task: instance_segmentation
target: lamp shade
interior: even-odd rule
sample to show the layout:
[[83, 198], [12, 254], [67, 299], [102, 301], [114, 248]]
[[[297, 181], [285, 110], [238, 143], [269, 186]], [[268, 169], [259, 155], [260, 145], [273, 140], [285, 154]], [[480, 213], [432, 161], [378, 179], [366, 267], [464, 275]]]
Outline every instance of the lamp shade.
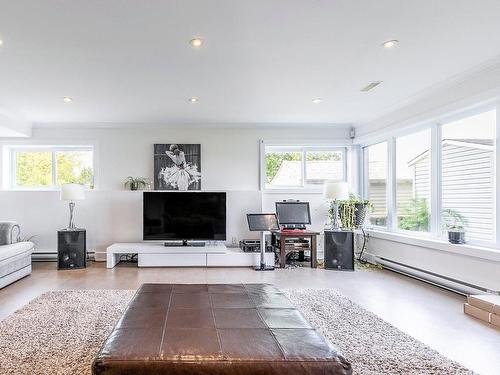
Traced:
[[345, 200], [349, 198], [348, 186], [347, 182], [325, 182], [324, 187], [324, 195], [323, 193], [324, 198], [334, 200]]
[[70, 183], [66, 184], [61, 185], [61, 193], [60, 198], [61, 200], [70, 201], [84, 200], [85, 198], [84, 190], [84, 186], [80, 184]]

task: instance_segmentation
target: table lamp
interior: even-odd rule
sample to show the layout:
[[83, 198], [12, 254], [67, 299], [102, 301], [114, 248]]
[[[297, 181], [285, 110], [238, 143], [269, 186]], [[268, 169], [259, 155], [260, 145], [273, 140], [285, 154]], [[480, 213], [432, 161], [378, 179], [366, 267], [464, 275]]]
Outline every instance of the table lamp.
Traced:
[[323, 195], [325, 199], [331, 200], [332, 216], [333, 216], [332, 225], [331, 229], [336, 230], [340, 230], [339, 213], [339, 208], [338, 201], [345, 200], [349, 198], [348, 186], [347, 182], [325, 182], [324, 187], [324, 193]]
[[62, 184], [61, 188], [61, 192], [60, 199], [64, 201], [69, 201], [70, 218], [69, 223], [68, 230], [75, 230], [76, 228], [73, 218], [73, 214], [75, 205], [75, 201], [83, 200], [85, 199], [84, 186], [80, 184], [72, 183], [68, 183], [66, 184]]

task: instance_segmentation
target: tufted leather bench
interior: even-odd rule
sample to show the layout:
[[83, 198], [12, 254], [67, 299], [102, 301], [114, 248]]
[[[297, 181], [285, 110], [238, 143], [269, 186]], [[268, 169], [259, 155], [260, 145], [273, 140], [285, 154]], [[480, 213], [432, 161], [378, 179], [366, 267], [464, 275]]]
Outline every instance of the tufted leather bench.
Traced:
[[93, 365], [93, 374], [150, 374], [189, 375], [214, 374], [251, 375], [306, 374], [311, 375], [352, 374], [351, 366], [304, 318], [278, 289], [267, 284], [143, 284], [94, 360]]

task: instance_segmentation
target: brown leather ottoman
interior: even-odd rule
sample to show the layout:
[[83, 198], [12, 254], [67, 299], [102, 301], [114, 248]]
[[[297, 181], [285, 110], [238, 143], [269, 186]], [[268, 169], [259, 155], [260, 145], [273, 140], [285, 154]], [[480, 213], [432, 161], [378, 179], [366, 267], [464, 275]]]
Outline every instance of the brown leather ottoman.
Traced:
[[304, 318], [278, 289], [268, 284], [143, 284], [93, 362], [93, 374], [164, 374], [175, 375], [222, 374], [241, 375], [306, 374], [311, 375], [352, 374], [351, 366]]

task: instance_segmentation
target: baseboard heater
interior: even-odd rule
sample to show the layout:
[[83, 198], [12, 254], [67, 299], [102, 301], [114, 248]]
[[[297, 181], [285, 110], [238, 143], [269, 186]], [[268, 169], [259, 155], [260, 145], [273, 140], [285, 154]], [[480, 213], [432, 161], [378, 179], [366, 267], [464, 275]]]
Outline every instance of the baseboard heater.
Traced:
[[385, 268], [390, 270], [431, 284], [463, 295], [487, 293], [500, 294], [500, 291], [492, 290], [476, 285], [456, 279], [428, 271], [415, 267], [391, 260], [370, 254], [370, 259], [380, 264]]
[[31, 257], [33, 262], [52, 262], [57, 261], [57, 256], [58, 256], [57, 252], [34, 252]]
[[[58, 260], [58, 253], [56, 252], [50, 251], [48, 252], [36, 252], [32, 253], [32, 261], [35, 262], [54, 262]], [[89, 260], [94, 260], [95, 255], [95, 251], [87, 251], [87, 256]]]

